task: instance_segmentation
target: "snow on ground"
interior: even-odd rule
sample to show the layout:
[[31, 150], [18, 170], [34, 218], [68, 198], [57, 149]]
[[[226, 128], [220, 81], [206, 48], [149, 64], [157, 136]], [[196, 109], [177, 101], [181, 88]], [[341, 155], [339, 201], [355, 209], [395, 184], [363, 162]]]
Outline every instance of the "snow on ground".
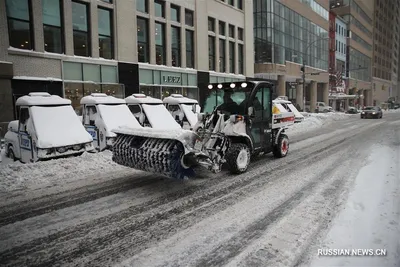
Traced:
[[297, 123], [289, 128], [287, 132], [293, 135], [293, 134], [302, 133], [314, 130], [326, 124], [330, 123], [334, 121], [343, 120], [353, 117], [354, 115], [342, 113], [302, 113], [302, 114], [305, 118], [303, 122], [299, 123]]
[[[333, 222], [333, 227], [331, 228], [322, 245], [319, 249], [373, 249], [374, 252], [378, 249], [386, 249], [387, 256], [338, 256], [334, 257], [330, 256], [322, 256], [314, 258], [310, 266], [400, 266], [400, 228], [399, 224], [400, 220], [400, 177], [399, 173], [400, 148], [398, 144], [391, 147], [375, 146], [369, 160], [368, 165], [361, 169], [355, 181], [354, 187], [350, 193], [346, 205], [344, 209]], [[317, 250], [315, 250], [314, 256], [317, 254]]]
[[[31, 187], [47, 185], [65, 184], [74, 181], [84, 179], [89, 176], [101, 175], [111, 173], [117, 174], [134, 173], [135, 170], [114, 163], [111, 158], [112, 154], [109, 150], [99, 153], [86, 153], [79, 157], [73, 157], [61, 159], [56, 159], [48, 161], [25, 164], [18, 162], [14, 162], [2, 155], [2, 162], [0, 162], [0, 192], [7, 192], [20, 189], [27, 187]], [[308, 132], [316, 129], [327, 123], [338, 120], [343, 120], [351, 116], [341, 113], [326, 113], [322, 114], [307, 114], [304, 121], [293, 126], [288, 131], [290, 135]]]
[[16, 190], [37, 185], [49, 184], [50, 185], [62, 184], [82, 179], [88, 176], [93, 175], [93, 176], [110, 173], [116, 173], [120, 172], [125, 173], [129, 172], [134, 173], [135, 171], [129, 168], [116, 164], [111, 159], [112, 155], [111, 151], [105, 151], [100, 153], [84, 153], [82, 156], [66, 158], [33, 163], [23, 164], [19, 162], [12, 162], [11, 164], [8, 158], [3, 157], [4, 162], [0, 163], [0, 192]]

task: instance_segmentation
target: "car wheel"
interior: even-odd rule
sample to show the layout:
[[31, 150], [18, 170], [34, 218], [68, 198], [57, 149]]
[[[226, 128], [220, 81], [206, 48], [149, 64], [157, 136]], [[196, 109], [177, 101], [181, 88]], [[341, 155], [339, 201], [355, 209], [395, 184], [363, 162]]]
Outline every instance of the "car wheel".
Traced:
[[249, 147], [245, 144], [241, 143], [233, 143], [228, 150], [226, 156], [227, 163], [229, 167], [230, 172], [234, 174], [238, 174], [246, 172], [250, 162], [251, 155]]
[[284, 157], [288, 154], [289, 148], [289, 139], [287, 135], [285, 134], [280, 134], [279, 139], [278, 137], [278, 142], [277, 144], [273, 146], [273, 155], [278, 158], [280, 158]]
[[13, 149], [14, 148], [10, 147], [8, 149], [8, 156], [7, 154], [8, 158], [9, 158], [14, 161], [16, 161], [16, 159], [15, 155], [13, 151]]

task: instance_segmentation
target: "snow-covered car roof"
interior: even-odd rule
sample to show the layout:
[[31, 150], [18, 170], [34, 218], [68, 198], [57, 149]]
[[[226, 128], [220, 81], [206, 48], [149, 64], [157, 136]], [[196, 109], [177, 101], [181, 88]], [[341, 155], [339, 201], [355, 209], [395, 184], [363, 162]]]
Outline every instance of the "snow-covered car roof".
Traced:
[[50, 95], [49, 93], [43, 92], [32, 92], [27, 95], [18, 98], [16, 102], [16, 106], [44, 106], [71, 105], [71, 100], [63, 98], [57, 95]]
[[281, 99], [276, 99], [271, 102], [279, 104], [281, 103], [288, 104], [292, 102], [287, 100]]
[[159, 99], [144, 95], [145, 94], [132, 94], [132, 95], [125, 98], [126, 103], [129, 104], [163, 104], [163, 100]]
[[175, 105], [173, 104], [198, 104], [198, 102], [197, 100], [185, 97], [180, 94], [171, 94], [171, 95], [163, 99], [163, 103]]
[[86, 105], [91, 104], [95, 105], [100, 104], [126, 104], [125, 100], [120, 98], [113, 97], [103, 93], [91, 93], [93, 94], [83, 97], [80, 102], [81, 104], [82, 105]]

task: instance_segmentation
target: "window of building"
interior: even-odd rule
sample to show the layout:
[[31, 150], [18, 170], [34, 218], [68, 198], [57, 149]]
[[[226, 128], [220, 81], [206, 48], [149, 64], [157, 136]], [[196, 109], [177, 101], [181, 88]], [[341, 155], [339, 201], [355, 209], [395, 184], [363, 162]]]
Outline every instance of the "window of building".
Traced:
[[242, 10], [243, 10], [243, 1], [241, 0], [237, 0], [237, 7]]
[[215, 37], [211, 36], [208, 37], [209, 53], [209, 70], [211, 71], [215, 71], [215, 41]]
[[208, 31], [215, 32], [215, 19], [210, 17], [208, 17]]
[[165, 25], [161, 23], [155, 23], [155, 33], [156, 53], [156, 64], [159, 65], [166, 65], [166, 60], [165, 41]]
[[55, 53], [60, 53], [60, 54], [64, 52], [63, 37], [62, 25], [61, 4], [59, 0], [42, 0], [43, 23], [44, 39], [44, 47], [45, 51]]
[[138, 16], [137, 21], [137, 40], [138, 44], [137, 45], [138, 61], [140, 62], [149, 63], [149, 48], [148, 27], [148, 20], [144, 18], [139, 18]]
[[186, 67], [190, 68], [194, 68], [194, 32], [190, 30], [186, 30]]
[[160, 17], [165, 18], [165, 6], [164, 1], [156, 0], [154, 2], [155, 15], [156, 17]]
[[30, 6], [31, 2], [28, 0], [22, 0], [18, 1], [12, 0], [6, 0], [6, 9], [8, 26], [9, 40], [10, 46], [15, 48], [31, 50], [34, 49], [33, 38], [33, 33], [32, 28], [30, 11], [31, 7]]
[[229, 42], [229, 70], [230, 68], [229, 72], [231, 73], [235, 73], [235, 43], [233, 42]]
[[235, 6], [234, 5], [234, 0], [229, 0], [229, 5]]
[[219, 21], [219, 35], [225, 35], [225, 22], [221, 21]]
[[243, 28], [238, 27], [238, 39], [243, 41]]
[[179, 6], [173, 5], [171, 3], [171, 20], [176, 22], [180, 22], [180, 8]]
[[88, 15], [88, 5], [83, 3], [72, 2], [72, 12], [73, 32], [74, 54], [78, 56], [85, 56], [87, 57], [91, 55], [90, 45], [90, 41]]
[[136, 10], [143, 13], [148, 13], [148, 0], [136, 0]]
[[233, 25], [229, 25], [229, 37], [234, 38], [235, 38], [235, 26]]
[[194, 12], [190, 10], [186, 9], [185, 10], [185, 24], [189, 26], [194, 26]]
[[114, 57], [114, 47], [112, 25], [112, 11], [110, 10], [99, 8], [98, 11], [98, 20], [99, 48], [99, 53], [100, 57], [107, 59], [113, 59]]
[[181, 66], [181, 51], [180, 44], [181, 46], [180, 28], [178, 27], [173, 27], [172, 25], [171, 29], [172, 41], [171, 39], [172, 55], [172, 66], [179, 67]]
[[112, 0], [100, 0], [107, 3], [112, 3]]
[[226, 72], [226, 66], [225, 61], [226, 53], [225, 44], [225, 40], [223, 39], [219, 39], [219, 71], [222, 72]]
[[238, 44], [238, 70], [239, 74], [244, 74], [244, 53], [243, 46], [242, 44]]

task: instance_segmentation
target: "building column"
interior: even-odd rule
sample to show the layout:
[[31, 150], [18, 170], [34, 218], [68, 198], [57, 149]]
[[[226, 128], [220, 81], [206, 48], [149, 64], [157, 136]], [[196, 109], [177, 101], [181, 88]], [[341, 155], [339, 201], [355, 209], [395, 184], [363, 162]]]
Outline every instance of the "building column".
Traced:
[[310, 113], [314, 113], [316, 108], [317, 98], [317, 82], [315, 81], [311, 81], [310, 86]]
[[100, 53], [99, 48], [98, 26], [98, 15], [97, 4], [97, 0], [91, 0], [90, 9], [89, 23], [90, 27], [90, 35], [91, 53], [91, 57], [94, 58], [99, 58]]
[[[166, 66], [172, 66], [172, 32], [170, 20], [170, 12], [165, 12], [166, 23], [165, 24], [165, 37], [164, 37], [166, 49]], [[170, 2], [166, 1], [164, 2], [165, 8], [164, 10], [170, 10]]]
[[322, 89], [323, 91], [323, 102], [327, 105], [329, 105], [329, 84], [327, 83], [323, 83]]
[[285, 75], [278, 75], [278, 92], [277, 90], [278, 96], [286, 96], [286, 82]]
[[301, 79], [297, 79], [296, 82], [296, 103], [300, 108], [300, 109], [304, 111], [303, 101], [304, 99], [304, 94], [303, 90], [302, 81]]
[[34, 34], [33, 33], [34, 50], [38, 52], [44, 52], [44, 40], [43, 23], [42, 2], [43, 1], [32, 1], [32, 13], [36, 15], [35, 16], [33, 20], [33, 24]]

